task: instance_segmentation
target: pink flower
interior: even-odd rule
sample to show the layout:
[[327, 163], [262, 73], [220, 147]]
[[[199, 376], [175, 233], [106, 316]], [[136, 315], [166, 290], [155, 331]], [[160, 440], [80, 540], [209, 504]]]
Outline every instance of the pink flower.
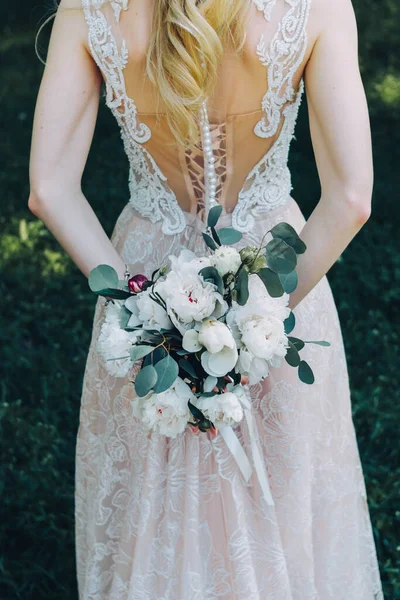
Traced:
[[132, 276], [128, 281], [128, 286], [130, 291], [134, 293], [138, 293], [142, 291], [145, 283], [149, 280], [148, 279], [145, 275], [139, 274]]

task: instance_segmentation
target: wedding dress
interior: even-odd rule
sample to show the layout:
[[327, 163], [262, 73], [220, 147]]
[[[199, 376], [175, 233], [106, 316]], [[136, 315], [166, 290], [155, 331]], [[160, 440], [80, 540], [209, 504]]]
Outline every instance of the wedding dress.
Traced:
[[[132, 414], [133, 378], [115, 379], [106, 370], [95, 346], [104, 315], [104, 299], [98, 300], [84, 378], [76, 459], [76, 550], [80, 600], [383, 600], [362, 471], [352, 419], [347, 368], [338, 314], [325, 276], [295, 309], [296, 327], [292, 335], [305, 339], [330, 340], [330, 348], [307, 345], [302, 354], [315, 371], [315, 384], [306, 386], [286, 361], [261, 383], [250, 387], [257, 436], [275, 505], [267, 505], [254, 472], [246, 483], [222, 436], [195, 435], [189, 428], [174, 439], [146, 431]], [[307, 43], [307, 27], [311, 0], [254, 0], [248, 33], [248, 49], [255, 51], [253, 63], [248, 50], [242, 63], [227, 51], [209, 116], [217, 177], [217, 201], [224, 207], [219, 226], [233, 226], [244, 234], [238, 246], [257, 245], [266, 231], [280, 221], [289, 222], [299, 233], [306, 221], [291, 194], [291, 176], [286, 161], [304, 88], [303, 74]], [[130, 199], [117, 220], [111, 240], [133, 273], [150, 274], [183, 248], [204, 254], [204, 162], [202, 148], [186, 151], [177, 145], [160, 112], [145, 110], [155, 104], [151, 88], [144, 83], [139, 64], [131, 63], [126, 40], [128, 0], [82, 0], [88, 33], [89, 48], [105, 80], [106, 102], [119, 124], [129, 166]], [[248, 427], [245, 421], [234, 429], [247, 455], [251, 457]], [[261, 107], [254, 105], [254, 98], [263, 98]], [[131, 47], [144, 43], [138, 36]], [[127, 92], [128, 83], [138, 98]]]

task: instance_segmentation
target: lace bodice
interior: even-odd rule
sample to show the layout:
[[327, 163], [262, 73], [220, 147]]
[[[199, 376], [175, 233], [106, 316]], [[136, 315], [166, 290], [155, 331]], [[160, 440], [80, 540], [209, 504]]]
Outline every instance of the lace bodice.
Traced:
[[[264, 31], [262, 26], [255, 53], [266, 71], [266, 87], [260, 110], [226, 116], [222, 121], [210, 122], [216, 164], [217, 184], [217, 199], [232, 216], [232, 225], [243, 233], [251, 229], [257, 216], [286, 203], [292, 189], [290, 172], [287, 165], [289, 149], [304, 88], [303, 75], [296, 87], [293, 82], [304, 59], [307, 43], [307, 22], [311, 0], [253, 0], [257, 14], [269, 27]], [[119, 29], [121, 14], [128, 9], [128, 0], [113, 0], [106, 8], [104, 0], [82, 0], [87, 23], [89, 48], [104, 78], [106, 91], [106, 103], [116, 118], [129, 162], [129, 178], [130, 202], [139, 213], [153, 222], [162, 222], [163, 233], [169, 235], [180, 233], [185, 227], [185, 210], [199, 214], [204, 213], [204, 164], [201, 144], [194, 149], [174, 148], [164, 143], [166, 134], [159, 126], [160, 115], [139, 112], [133, 98], [128, 95], [125, 74], [129, 59], [127, 44]], [[278, 5], [282, 13], [272, 24], [273, 15]], [[160, 167], [161, 161], [166, 165], [165, 169]]]

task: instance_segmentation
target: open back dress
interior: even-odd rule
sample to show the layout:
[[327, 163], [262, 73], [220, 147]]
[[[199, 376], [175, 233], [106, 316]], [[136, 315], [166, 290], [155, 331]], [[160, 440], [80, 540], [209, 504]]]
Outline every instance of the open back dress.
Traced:
[[[310, 386], [300, 382], [296, 371], [285, 362], [265, 380], [250, 388], [256, 431], [274, 503], [267, 504], [254, 473], [246, 483], [222, 436], [195, 435], [189, 427], [174, 439], [146, 431], [132, 413], [132, 375], [120, 380], [109, 374], [95, 347], [104, 317], [104, 299], [98, 300], [84, 378], [76, 453], [76, 542], [79, 600], [383, 600], [363, 476], [352, 418], [347, 367], [339, 320], [328, 282], [325, 276], [295, 309], [296, 325], [292, 335], [305, 339], [330, 340], [330, 348], [309, 345], [301, 352], [315, 372], [315, 383]], [[309, 51], [307, 37], [311, 0], [253, 0], [248, 21], [246, 42], [241, 55], [226, 45], [215, 92], [207, 103], [217, 178], [217, 202], [224, 206], [219, 226], [233, 226], [244, 234], [237, 246], [258, 245], [265, 232], [283, 220], [300, 232], [306, 220], [291, 194], [292, 186], [287, 160], [304, 86], [303, 74]], [[204, 255], [204, 156], [201, 142], [190, 150], [179, 145], [170, 131], [155, 88], [145, 75], [145, 57], [151, 30], [151, 0], [82, 0], [88, 35], [88, 46], [105, 82], [106, 102], [119, 124], [129, 166], [129, 193], [121, 190], [127, 201], [115, 225], [112, 242], [132, 272], [149, 275], [184, 247]], [[234, 430], [247, 454], [251, 456], [248, 430], [245, 420]]]

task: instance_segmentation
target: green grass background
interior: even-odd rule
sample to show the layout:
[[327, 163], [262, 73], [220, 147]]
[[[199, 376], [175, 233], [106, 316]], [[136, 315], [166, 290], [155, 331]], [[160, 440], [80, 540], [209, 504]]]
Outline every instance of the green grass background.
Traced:
[[[0, 229], [0, 340], [2, 351], [0, 366], [1, 537], [0, 572], [0, 600], [76, 600], [73, 524], [74, 456], [82, 378], [95, 300], [82, 277], [44, 227], [27, 209], [29, 148], [34, 104], [43, 68], [34, 54], [34, 34], [39, 21], [52, 5], [24, 0], [0, 5], [0, 125], [0, 178], [1, 200]], [[354, 0], [359, 27], [361, 69], [369, 101], [374, 147], [375, 179], [372, 217], [328, 275], [339, 309], [351, 377], [354, 421], [368, 490], [370, 510], [386, 599], [400, 598], [399, 523], [400, 508], [399, 497], [399, 334], [400, 260], [399, 255], [400, 113], [400, 0]], [[86, 193], [108, 233], [127, 199], [127, 166], [116, 125], [102, 105], [84, 180]], [[291, 156], [294, 195], [307, 216], [319, 198], [319, 186], [308, 130], [305, 101], [302, 106]]]

